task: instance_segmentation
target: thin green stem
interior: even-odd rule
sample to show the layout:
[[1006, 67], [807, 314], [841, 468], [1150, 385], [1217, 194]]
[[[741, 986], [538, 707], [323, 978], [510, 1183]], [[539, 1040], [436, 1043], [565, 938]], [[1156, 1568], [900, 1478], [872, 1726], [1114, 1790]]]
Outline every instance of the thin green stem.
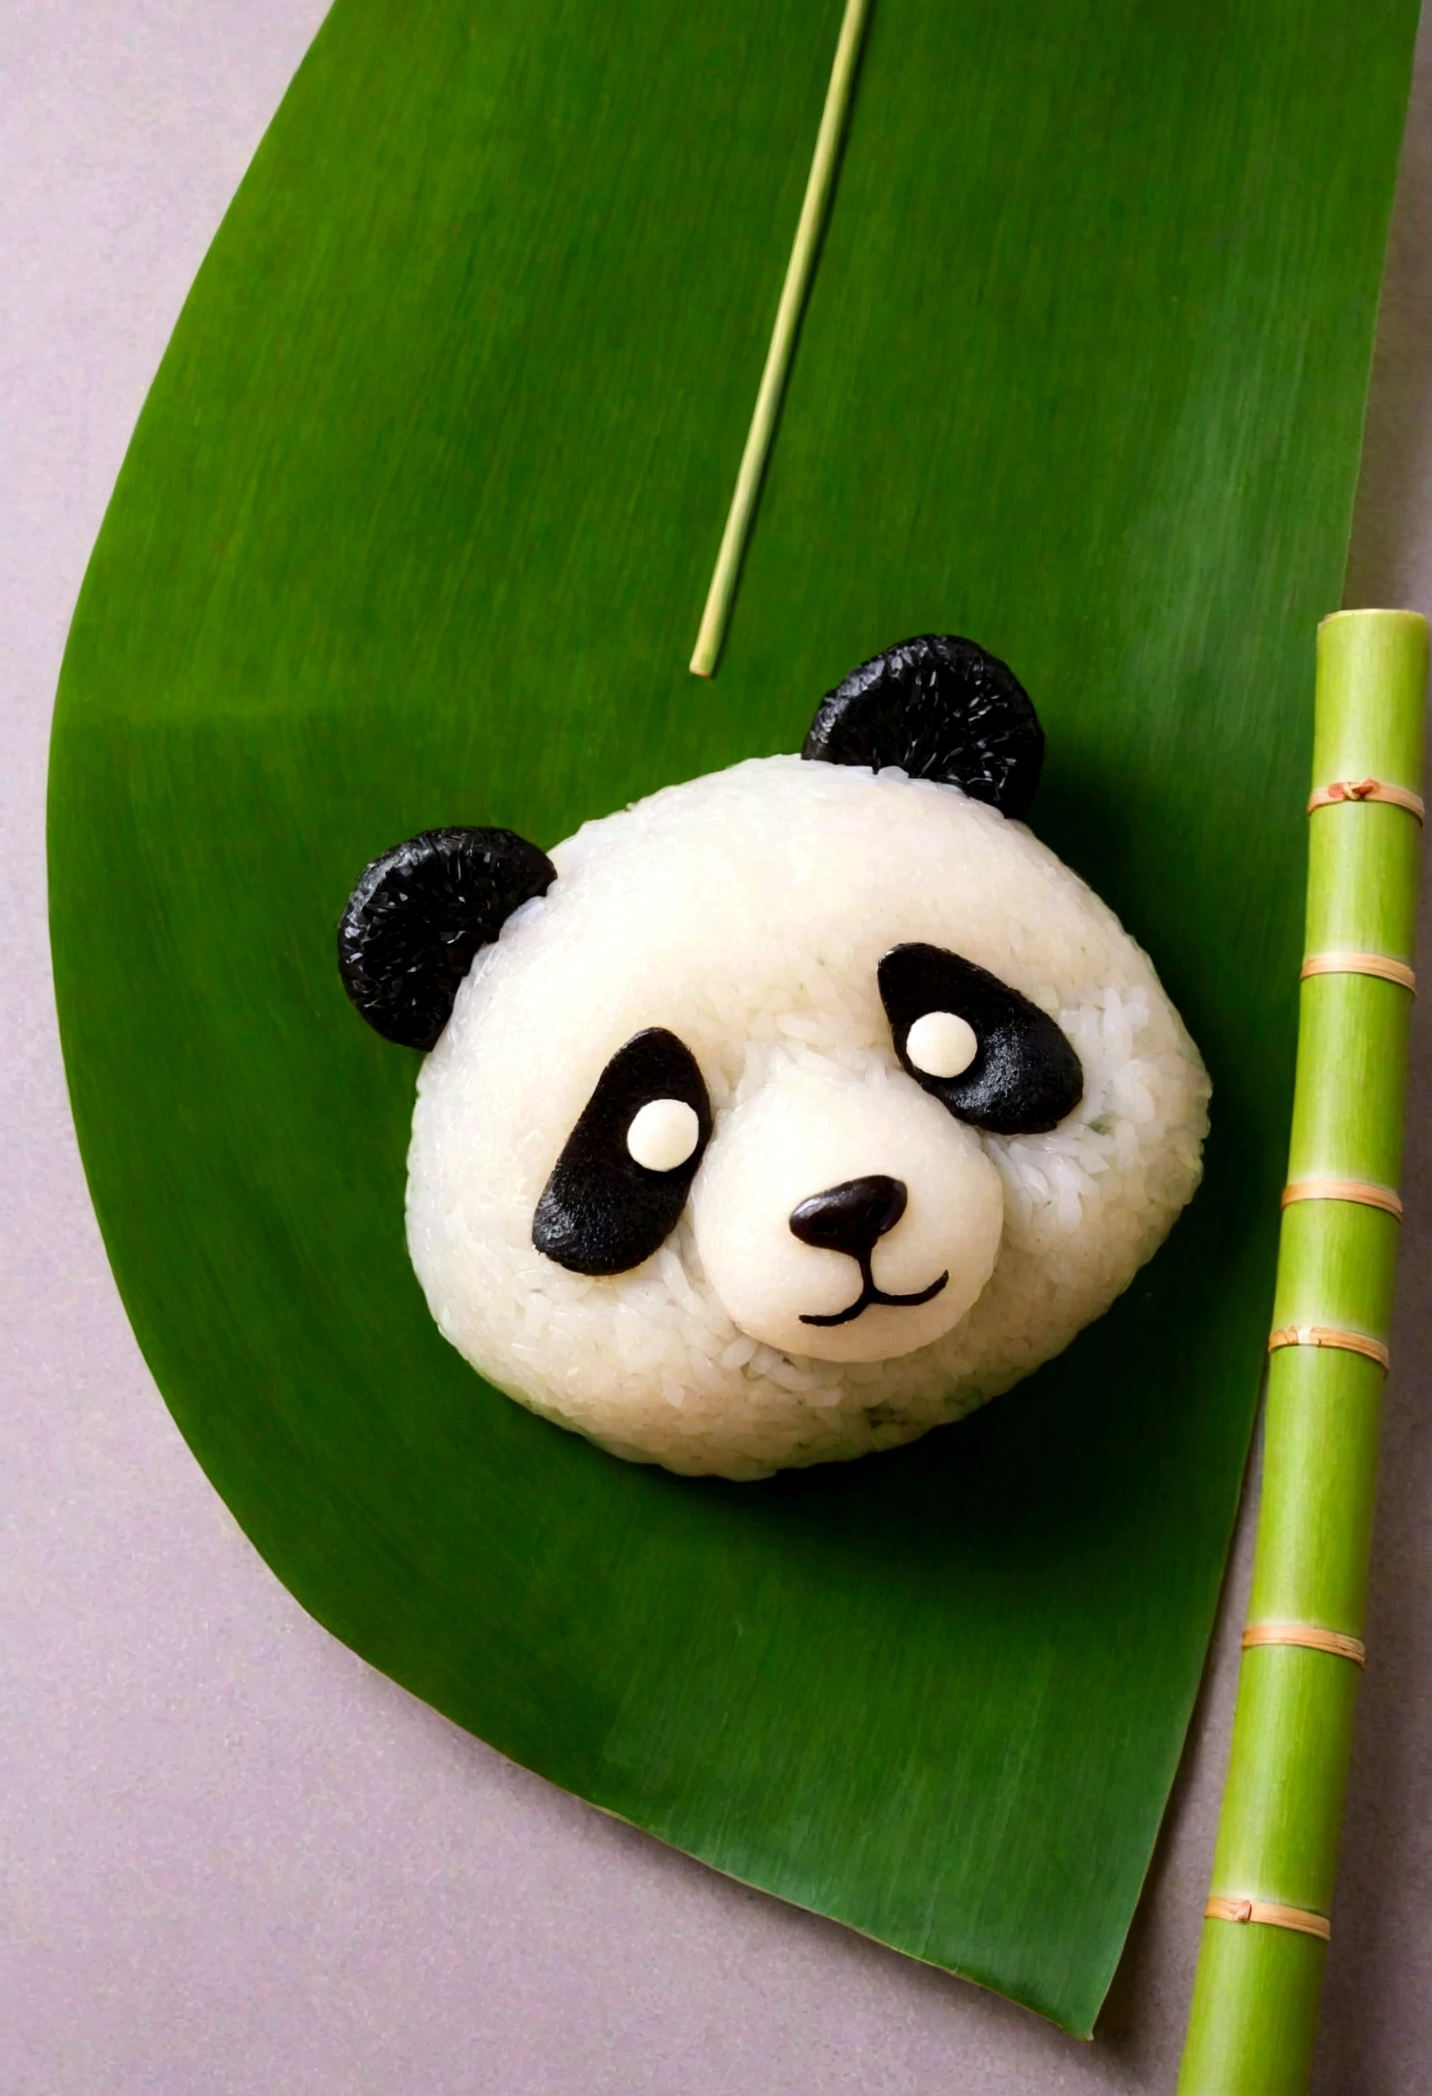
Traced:
[[[1284, 1208], [1264, 1432], [1264, 1471], [1249, 1619], [1259, 1639], [1244, 1651], [1211, 1888], [1222, 1908], [1206, 1918], [1179, 2089], [1182, 2096], [1303, 2096], [1310, 2070], [1359, 1670], [1343, 1649], [1318, 1649], [1307, 1637], [1362, 1640], [1383, 1368], [1356, 1343], [1386, 1346], [1398, 1228], [1393, 1215], [1365, 1200], [1323, 1196]], [[1289, 1181], [1393, 1190], [1400, 1170], [1410, 992], [1406, 984], [1357, 970], [1312, 973], [1302, 983]], [[1314, 786], [1366, 782], [1419, 790], [1428, 623], [1410, 612], [1365, 611], [1336, 614], [1319, 628]], [[1402, 806], [1367, 795], [1319, 807], [1309, 818], [1307, 954], [1410, 960], [1421, 842], [1416, 818]]]
[[695, 675], [711, 677], [718, 658], [788, 374], [795, 339], [827, 213], [841, 141], [849, 109], [870, 0], [847, 0], [806, 190], [753, 413], [690, 667]]

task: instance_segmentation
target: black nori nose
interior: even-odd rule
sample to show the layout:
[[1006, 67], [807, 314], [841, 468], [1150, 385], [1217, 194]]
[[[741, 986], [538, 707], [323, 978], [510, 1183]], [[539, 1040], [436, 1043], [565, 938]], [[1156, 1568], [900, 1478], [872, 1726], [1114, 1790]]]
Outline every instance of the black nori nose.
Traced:
[[905, 1211], [909, 1195], [903, 1181], [884, 1175], [868, 1175], [833, 1186], [802, 1201], [790, 1214], [789, 1227], [796, 1238], [814, 1247], [844, 1252], [864, 1265], [879, 1238], [893, 1229]]

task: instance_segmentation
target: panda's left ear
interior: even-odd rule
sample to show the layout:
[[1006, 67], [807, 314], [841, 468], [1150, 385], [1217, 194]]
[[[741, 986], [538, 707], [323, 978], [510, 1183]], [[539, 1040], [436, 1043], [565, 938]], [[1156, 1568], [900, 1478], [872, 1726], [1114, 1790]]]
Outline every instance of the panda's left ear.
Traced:
[[503, 828], [452, 828], [427, 831], [390, 849], [369, 864], [355, 886], [338, 925], [338, 961], [345, 988], [362, 1016], [387, 1040], [426, 1051], [434, 1046], [451, 1014], [456, 994], [478, 950], [496, 939], [505, 921], [521, 904], [547, 891], [557, 872], [543, 851]]
[[801, 753], [807, 759], [871, 768], [898, 767], [911, 776], [957, 784], [969, 797], [989, 803], [1016, 820], [1025, 816], [1039, 782], [1045, 740], [1032, 701], [1008, 666], [970, 640], [948, 635], [924, 635], [902, 642], [860, 665], [821, 701]]

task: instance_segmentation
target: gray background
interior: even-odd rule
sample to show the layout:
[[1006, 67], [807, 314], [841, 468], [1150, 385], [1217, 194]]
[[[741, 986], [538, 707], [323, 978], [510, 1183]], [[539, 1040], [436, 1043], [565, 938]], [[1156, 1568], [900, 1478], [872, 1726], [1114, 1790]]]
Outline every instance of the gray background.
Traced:
[[[1246, 1512], [1210, 1673], [1152, 1877], [1098, 2040], [1082, 2047], [1010, 2005], [718, 1877], [517, 1770], [373, 1673], [306, 1618], [261, 1565], [181, 1444], [128, 1333], [90, 1210], [70, 1124], [51, 1001], [44, 915], [43, 798], [48, 720], [68, 619], [126, 442], [178, 309], [219, 218], [324, 10], [313, 0], [0, 0], [0, 974], [4, 1387], [0, 1522], [0, 2091], [5, 2096], [341, 2096], [607, 2096], [855, 2096], [1172, 2090], [1187, 2004], [1226, 1745], [1248, 1553]], [[1380, 2096], [1432, 2087], [1432, 1361], [1423, 1289], [1432, 1229], [1432, 1011], [1423, 1000], [1416, 1038], [1404, 1241], [1365, 1681], [1320, 2044], [1318, 2091]], [[1397, 206], [1347, 601], [1432, 607], [1432, 37], [1425, 36]]]

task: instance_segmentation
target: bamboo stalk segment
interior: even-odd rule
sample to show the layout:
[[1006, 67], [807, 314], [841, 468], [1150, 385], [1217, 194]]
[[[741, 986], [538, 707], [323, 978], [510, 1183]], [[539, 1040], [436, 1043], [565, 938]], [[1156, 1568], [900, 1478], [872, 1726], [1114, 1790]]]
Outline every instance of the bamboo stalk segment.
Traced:
[[[1362, 969], [1303, 971], [1297, 1075], [1268, 1380], [1264, 1468], [1254, 1578], [1217, 1851], [1179, 2090], [1183, 2096], [1295, 2096], [1307, 2088], [1360, 1663], [1380, 1405], [1396, 1246], [1410, 984]], [[1309, 955], [1387, 956], [1410, 970], [1419, 862], [1423, 711], [1428, 659], [1427, 621], [1404, 611], [1338, 613], [1320, 626], [1306, 946]]]

